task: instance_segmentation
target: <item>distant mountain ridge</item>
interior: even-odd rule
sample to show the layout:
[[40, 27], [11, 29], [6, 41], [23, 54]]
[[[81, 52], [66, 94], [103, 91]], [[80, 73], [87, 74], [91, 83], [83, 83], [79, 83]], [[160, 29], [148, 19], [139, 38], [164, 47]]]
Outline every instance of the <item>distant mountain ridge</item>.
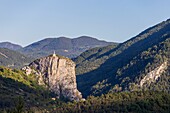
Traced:
[[[47, 38], [31, 44], [25, 47], [23, 47], [17, 44], [14, 44], [10, 42], [1, 42], [0, 45], [0, 52], [2, 51], [4, 52], [0, 53], [0, 57], [2, 57], [0, 60], [0, 65], [15, 68], [20, 68], [26, 64], [23, 62], [29, 63], [34, 60], [48, 55], [54, 53], [54, 52], [60, 55], [67, 57], [72, 58], [77, 56], [83, 52], [91, 48], [97, 47], [101, 47], [113, 44], [113, 45], [117, 45], [117, 43], [108, 42], [101, 40], [96, 39], [91, 37], [85, 36], [81, 36], [83, 37], [80, 37], [72, 39], [64, 37], [54, 38]], [[9, 58], [6, 57], [6, 53], [7, 54]], [[25, 57], [26, 56], [28, 57]], [[23, 59], [24, 58], [26, 59]], [[22, 60], [19, 60], [20, 59]]]
[[14, 44], [10, 42], [0, 42], [0, 48], [6, 48], [12, 50], [17, 50], [22, 49], [22, 46], [18, 45], [19, 44]]
[[101, 40], [96, 39], [91, 37], [86, 36], [82, 36], [80, 37], [71, 39], [69, 38], [64, 37], [54, 38], [47, 38], [31, 44], [27, 46], [20, 50], [20, 52], [24, 54], [33, 57], [37, 57], [35, 58], [46, 56], [54, 52], [54, 51], [58, 54], [71, 58], [78, 56], [78, 55], [87, 50], [91, 48], [97, 47], [101, 47], [113, 44], [117, 44], [116, 43], [103, 41]]

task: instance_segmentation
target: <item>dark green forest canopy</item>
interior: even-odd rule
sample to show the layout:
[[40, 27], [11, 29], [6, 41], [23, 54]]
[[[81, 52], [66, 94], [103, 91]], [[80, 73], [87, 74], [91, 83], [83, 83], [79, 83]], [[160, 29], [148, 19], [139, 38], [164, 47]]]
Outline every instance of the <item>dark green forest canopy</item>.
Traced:
[[54, 112], [59, 113], [116, 113], [120, 112], [143, 113], [166, 113], [170, 112], [170, 94], [158, 92], [153, 92], [149, 91], [141, 92], [131, 92], [113, 93], [106, 94], [99, 97], [89, 96], [87, 100], [85, 101], [71, 103], [65, 104], [61, 106], [54, 109]]

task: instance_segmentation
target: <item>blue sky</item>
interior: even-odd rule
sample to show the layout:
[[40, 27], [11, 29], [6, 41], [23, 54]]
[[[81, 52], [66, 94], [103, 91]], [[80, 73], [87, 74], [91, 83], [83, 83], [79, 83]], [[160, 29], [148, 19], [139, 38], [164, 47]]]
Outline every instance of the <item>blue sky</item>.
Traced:
[[95, 37], [101, 39], [108, 41], [122, 42], [136, 35], [145, 29], [154, 25], [169, 18], [170, 18], [170, 10], [169, 3], [170, 5], [170, 0], [0, 0], [0, 42], [7, 41], [19, 44], [25, 46], [31, 43], [42, 39], [48, 37], [57, 37], [64, 36], [72, 38], [84, 35]]

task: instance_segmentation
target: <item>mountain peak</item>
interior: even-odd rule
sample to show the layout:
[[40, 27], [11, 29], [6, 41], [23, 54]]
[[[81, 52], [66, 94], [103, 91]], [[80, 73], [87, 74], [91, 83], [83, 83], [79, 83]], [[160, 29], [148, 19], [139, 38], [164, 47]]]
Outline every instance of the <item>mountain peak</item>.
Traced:
[[63, 37], [59, 37], [55, 39], [70, 39], [70, 38], [62, 36]]
[[19, 44], [14, 44], [10, 42], [6, 41], [8, 42], [0, 42], [0, 48], [6, 48], [12, 50], [17, 50], [22, 49], [22, 46], [18, 45]]

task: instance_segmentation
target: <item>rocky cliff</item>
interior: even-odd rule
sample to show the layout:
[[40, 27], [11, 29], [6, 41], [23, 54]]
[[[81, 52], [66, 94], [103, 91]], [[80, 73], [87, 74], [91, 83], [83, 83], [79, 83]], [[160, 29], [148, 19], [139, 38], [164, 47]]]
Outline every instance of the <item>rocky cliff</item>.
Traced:
[[70, 100], [75, 100], [77, 101], [83, 98], [82, 97], [81, 93], [77, 90], [76, 78], [75, 73], [75, 63], [71, 60], [67, 58], [58, 56], [58, 55], [53, 54], [53, 55], [39, 59], [36, 60], [27, 66], [22, 69], [25, 70], [27, 75], [33, 73], [36, 75], [40, 85], [44, 85], [57, 95], [58, 98], [64, 97]]
[[167, 62], [164, 62], [162, 65], [156, 68], [152, 71], [147, 74], [140, 82], [140, 85], [141, 87], [146, 83], [150, 84], [152, 82], [156, 82], [156, 81], [167, 68], [168, 66]]

